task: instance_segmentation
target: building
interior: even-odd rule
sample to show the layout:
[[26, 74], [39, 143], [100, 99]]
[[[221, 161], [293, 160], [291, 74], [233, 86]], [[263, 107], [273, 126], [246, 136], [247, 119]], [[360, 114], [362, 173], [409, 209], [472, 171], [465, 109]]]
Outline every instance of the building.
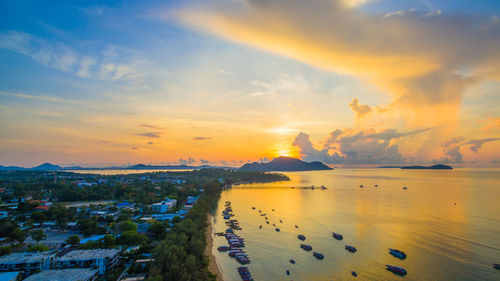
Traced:
[[66, 244], [66, 240], [70, 237], [74, 235], [78, 235], [78, 232], [68, 231], [70, 232], [64, 232], [51, 230], [47, 230], [46, 232], [45, 230], [46, 237], [45, 239], [38, 241], [32, 239], [32, 237], [28, 237], [24, 242], [25, 244], [30, 245], [42, 244], [50, 248], [51, 249], [57, 249]]
[[0, 218], [4, 218], [8, 217], [9, 213], [8, 215], [8, 211], [0, 211]]
[[24, 253], [14, 253], [0, 257], [0, 272], [11, 271], [24, 271], [23, 275], [27, 276], [31, 274], [36, 271], [41, 271], [50, 269], [53, 263], [55, 257], [55, 253], [50, 252], [46, 252], [32, 253], [22, 252]]
[[80, 268], [76, 269], [49, 270], [47, 270], [30, 276], [24, 281], [92, 281], [97, 280], [98, 276], [98, 269], [84, 268]]
[[0, 281], [17, 281], [21, 280], [21, 273], [20, 271], [17, 271], [13, 272], [4, 272], [0, 273]]
[[166, 198], [166, 199], [162, 201], [159, 203], [152, 204], [151, 206], [153, 213], [165, 213], [170, 210], [171, 210], [177, 205], [177, 201], [176, 199], [172, 199]]
[[119, 261], [119, 251], [115, 249], [97, 249], [93, 250], [74, 250], [67, 253], [61, 256], [56, 258], [54, 267], [58, 269], [69, 268], [87, 268], [94, 267], [98, 268], [99, 274], [103, 274], [110, 268], [116, 265]]

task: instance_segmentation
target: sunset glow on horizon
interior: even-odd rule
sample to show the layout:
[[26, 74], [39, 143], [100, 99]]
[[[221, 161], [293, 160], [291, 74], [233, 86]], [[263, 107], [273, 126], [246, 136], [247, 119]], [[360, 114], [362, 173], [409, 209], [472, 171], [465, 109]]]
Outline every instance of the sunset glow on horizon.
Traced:
[[201, 1], [131, 1], [126, 3], [103, 1], [88, 3], [72, 1], [49, 5], [33, 1], [0, 3], [3, 19], [0, 26], [0, 165], [32, 166], [47, 162], [61, 165], [100, 166], [138, 164], [173, 164], [239, 166], [249, 162], [265, 162], [279, 156], [297, 157], [307, 161], [320, 161], [331, 166], [363, 166], [442, 163], [460, 167], [500, 167], [500, 3], [492, 0], [478, 1], [467, 0], [423, 1], [271, 0]]

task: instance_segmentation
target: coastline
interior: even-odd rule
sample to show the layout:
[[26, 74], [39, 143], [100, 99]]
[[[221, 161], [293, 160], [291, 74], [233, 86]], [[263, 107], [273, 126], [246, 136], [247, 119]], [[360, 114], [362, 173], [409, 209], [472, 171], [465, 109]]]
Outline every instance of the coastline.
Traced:
[[207, 222], [208, 224], [206, 232], [206, 243], [205, 254], [209, 259], [209, 264], [208, 269], [211, 273], [216, 275], [217, 276], [216, 280], [219, 281], [224, 281], [222, 277], [222, 273], [218, 265], [217, 265], [215, 257], [212, 251], [212, 250], [214, 243], [213, 231], [212, 222], [213, 217], [210, 213], [207, 216]]

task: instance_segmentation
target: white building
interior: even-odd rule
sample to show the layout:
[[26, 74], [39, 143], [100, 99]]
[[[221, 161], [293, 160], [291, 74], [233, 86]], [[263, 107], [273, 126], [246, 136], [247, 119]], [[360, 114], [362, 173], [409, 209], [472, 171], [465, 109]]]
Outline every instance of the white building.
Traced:
[[165, 213], [170, 210], [171, 210], [177, 205], [177, 201], [176, 199], [172, 199], [166, 198], [166, 199], [160, 202], [161, 203], [156, 203], [151, 205], [152, 211], [155, 213]]
[[55, 257], [55, 253], [49, 252], [30, 253], [26, 252], [20, 253], [14, 253], [0, 257], [0, 272], [11, 271], [24, 271], [25, 276], [29, 275], [33, 272], [37, 271], [41, 271], [49, 269], [52, 265], [53, 261]]
[[55, 261], [55, 268], [59, 269], [66, 268], [91, 268], [95, 267], [99, 269], [99, 274], [103, 274], [110, 268], [116, 265], [119, 261], [119, 251], [115, 249], [97, 249], [95, 250], [74, 250], [67, 253], [60, 257], [57, 257]]

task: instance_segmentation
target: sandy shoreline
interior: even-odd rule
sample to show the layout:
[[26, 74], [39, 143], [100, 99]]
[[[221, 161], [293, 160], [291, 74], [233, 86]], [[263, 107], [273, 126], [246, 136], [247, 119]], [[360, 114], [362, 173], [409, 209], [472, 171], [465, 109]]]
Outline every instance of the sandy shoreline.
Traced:
[[208, 268], [210, 272], [217, 275], [217, 281], [223, 281], [222, 274], [220, 269], [216, 262], [214, 254], [213, 255], [212, 250], [214, 242], [214, 237], [213, 233], [212, 220], [213, 218], [211, 214], [208, 214], [207, 217], [208, 226], [206, 232], [206, 239], [207, 245], [206, 243], [205, 255], [210, 258], [209, 259], [210, 262]]

